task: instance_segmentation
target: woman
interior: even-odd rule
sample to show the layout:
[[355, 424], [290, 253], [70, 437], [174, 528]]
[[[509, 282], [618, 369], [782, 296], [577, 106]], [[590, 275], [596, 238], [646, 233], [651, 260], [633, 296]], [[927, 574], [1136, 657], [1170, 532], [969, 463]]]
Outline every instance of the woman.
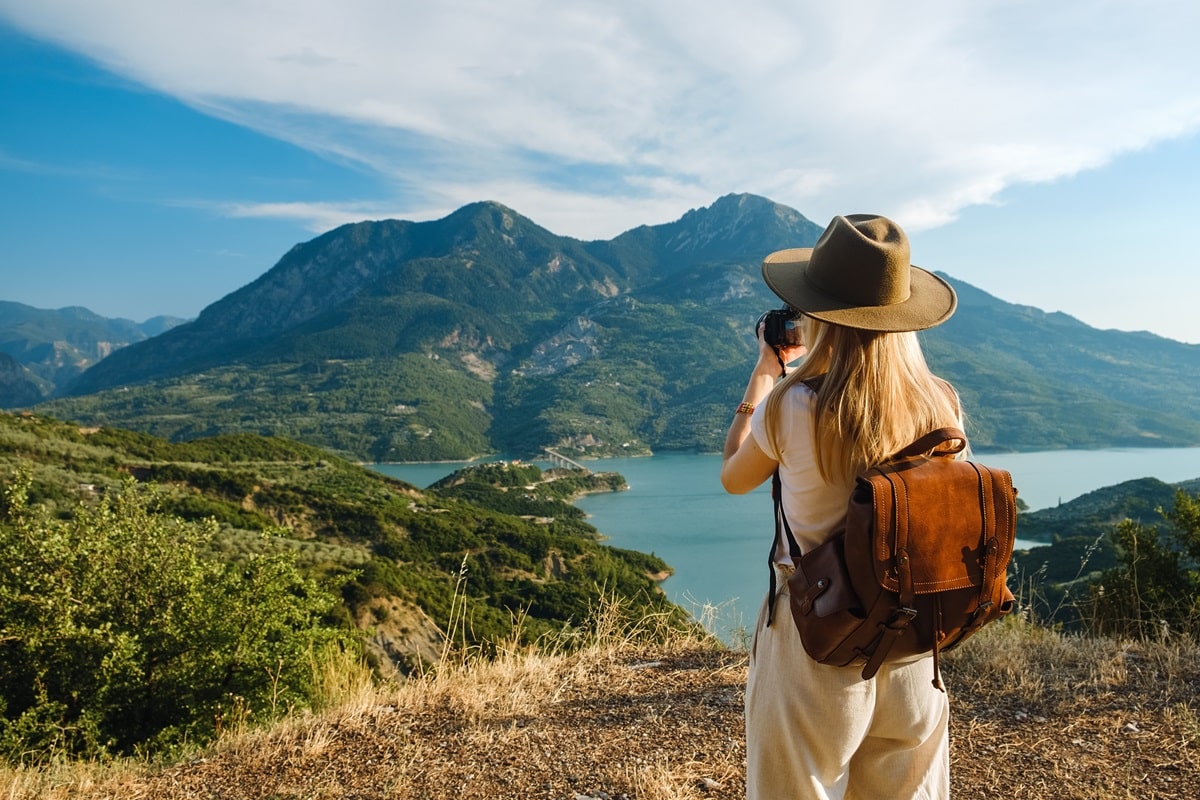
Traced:
[[[843, 519], [855, 474], [892, 455], [928, 431], [948, 425], [962, 426], [954, 389], [929, 371], [914, 332], [945, 322], [957, 307], [955, 292], [943, 279], [910, 264], [908, 239], [896, 223], [873, 214], [835, 217], [813, 248], [783, 250], [769, 255], [762, 264], [765, 283], [801, 318], [802, 346], [776, 349], [765, 343], [759, 330], [759, 357], [727, 436], [721, 478], [727, 492], [748, 493], [779, 471], [783, 510], [802, 552], [822, 543]], [[793, 566], [787, 545], [776, 540], [772, 558], [780, 591], [764, 603], [754, 633], [746, 698], [748, 800], [783, 800], [787, 798], [855, 798], [859, 800], [949, 797], [947, 696], [930, 685], [927, 655], [905, 663], [885, 664], [871, 680], [861, 678], [861, 668], [819, 665], [805, 653], [790, 615], [786, 578]], [[780, 382], [781, 364], [804, 357]]]

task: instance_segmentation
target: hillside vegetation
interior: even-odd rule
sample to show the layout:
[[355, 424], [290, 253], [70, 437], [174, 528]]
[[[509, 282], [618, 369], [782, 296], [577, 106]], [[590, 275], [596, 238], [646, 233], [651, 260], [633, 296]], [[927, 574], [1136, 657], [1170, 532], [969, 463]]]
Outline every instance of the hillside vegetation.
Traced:
[[[1015, 552], [1010, 569], [1010, 584], [1021, 587], [1034, 611], [1042, 618], [1079, 629], [1140, 634], [1147, 621], [1156, 626], [1167, 620], [1194, 630], [1200, 611], [1194, 596], [1200, 594], [1200, 528], [1192, 519], [1200, 493], [1200, 478], [1171, 485], [1150, 477], [1098, 489], [1058, 506], [1020, 514], [1018, 521], [1020, 538], [1050, 543], [1046, 546]], [[1098, 587], [1108, 584], [1110, 600], [1114, 583], [1152, 606], [1135, 613], [1110, 608], [1106, 614], [1097, 613]], [[1130, 576], [1139, 579], [1146, 586], [1128, 585]], [[1179, 601], [1161, 596], [1177, 593]]]
[[[306, 445], [244, 434], [175, 443], [119, 429], [87, 428], [29, 415], [0, 414], [0, 476], [6, 496], [0, 507], [0, 674], [9, 693], [0, 707], [0, 746], [24, 742], [28, 752], [123, 753], [157, 740], [164, 726], [177, 730], [165, 742], [203, 739], [214, 721], [242, 704], [252, 719], [293, 704], [306, 705], [307, 646], [334, 639], [345, 642], [383, 674], [424, 669], [448, 642], [483, 648], [510, 635], [519, 618], [522, 644], [581, 625], [588, 619], [601, 589], [644, 613], [686, 620], [686, 614], [668, 602], [656, 583], [671, 572], [657, 557], [606, 546], [570, 500], [583, 492], [620, 490], [625, 484], [620, 475], [549, 471], [527, 464], [490, 464], [460, 471], [434, 489], [422, 491]], [[159, 714], [129, 699], [147, 715], [138, 731], [115, 732], [130, 691], [151, 703], [175, 705]], [[22, 731], [87, 724], [94, 732], [30, 743]], [[64, 667], [84, 654], [103, 677], [85, 680]], [[201, 626], [212, 631], [212, 659], [196, 661]], [[190, 700], [146, 676], [170, 674], [172, 687], [205, 695]], [[188, 674], [216, 678], [207, 695]], [[232, 678], [252, 671], [252, 686]]]

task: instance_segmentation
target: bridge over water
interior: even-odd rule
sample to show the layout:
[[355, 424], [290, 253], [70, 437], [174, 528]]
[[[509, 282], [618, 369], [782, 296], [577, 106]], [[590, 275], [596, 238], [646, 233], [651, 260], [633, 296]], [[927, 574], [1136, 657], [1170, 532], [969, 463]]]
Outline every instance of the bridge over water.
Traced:
[[582, 471], [586, 474], [591, 474], [591, 470], [579, 463], [549, 448], [544, 448], [544, 452], [547, 454], [549, 462], [556, 467], [573, 469]]

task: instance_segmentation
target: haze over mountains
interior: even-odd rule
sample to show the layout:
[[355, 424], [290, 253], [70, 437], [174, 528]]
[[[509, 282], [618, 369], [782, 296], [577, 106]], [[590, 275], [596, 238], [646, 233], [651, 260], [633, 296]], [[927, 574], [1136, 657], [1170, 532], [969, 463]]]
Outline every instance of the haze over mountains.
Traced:
[[[432, 222], [382, 221], [346, 225], [295, 247], [262, 277], [204, 309], [196, 320], [115, 350], [79, 375], [36, 384], [42, 395], [61, 395], [36, 409], [65, 419], [130, 428], [178, 439], [239, 430], [288, 436], [365, 461], [460, 459], [496, 452], [529, 456], [547, 445], [587, 457], [681, 449], [717, 451], [753, 355], [751, 327], [759, 312], [779, 304], [759, 279], [760, 258], [772, 249], [813, 245], [822, 228], [792, 209], [754, 195], [728, 195], [669, 224], [637, 227], [611, 240], [587, 242], [556, 235], [498, 203], [474, 203]], [[1200, 348], [1147, 334], [1095, 330], [1064, 314], [1012, 305], [947, 276], [960, 294], [960, 310], [948, 324], [922, 335], [933, 368], [960, 387], [970, 415], [969, 431], [976, 448], [1030, 449], [1200, 443]], [[26, 392], [0, 396], [8, 407], [31, 405]], [[0, 348], [30, 369], [17, 345], [0, 340]], [[8, 329], [0, 306], [0, 330]]]
[[0, 407], [20, 407], [34, 404], [74, 380], [85, 370], [116, 350], [157, 335], [185, 321], [176, 317], [158, 316], [141, 323], [125, 319], [104, 318], [83, 307], [70, 307], [54, 310], [37, 309], [20, 303], [0, 301]]

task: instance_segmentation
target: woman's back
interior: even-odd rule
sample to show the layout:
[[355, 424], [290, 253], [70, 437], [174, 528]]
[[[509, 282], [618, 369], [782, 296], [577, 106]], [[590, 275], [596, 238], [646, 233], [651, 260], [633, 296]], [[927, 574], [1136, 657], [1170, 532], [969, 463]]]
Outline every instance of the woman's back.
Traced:
[[[910, 264], [907, 236], [891, 220], [869, 214], [834, 218], [814, 248], [797, 248], [771, 253], [763, 262], [764, 281], [789, 307], [785, 314], [800, 319], [802, 345], [768, 342], [759, 330], [759, 354], [726, 438], [721, 479], [728, 491], [746, 493], [778, 473], [784, 517], [803, 552], [825, 541], [843, 519], [856, 473], [887, 458], [935, 427], [962, 426], [958, 398], [950, 386], [929, 372], [914, 331], [938, 325], [953, 313], [958, 301], [945, 280]], [[786, 577], [793, 568], [789, 547], [777, 535], [771, 554], [773, 580], [755, 626], [746, 696], [747, 799], [872, 797], [937, 798], [948, 796], [948, 706], [945, 694], [930, 686], [925, 663], [888, 663], [866, 680], [858, 670], [819, 663], [808, 656], [789, 617]], [[780, 366], [804, 358], [781, 382]]]

